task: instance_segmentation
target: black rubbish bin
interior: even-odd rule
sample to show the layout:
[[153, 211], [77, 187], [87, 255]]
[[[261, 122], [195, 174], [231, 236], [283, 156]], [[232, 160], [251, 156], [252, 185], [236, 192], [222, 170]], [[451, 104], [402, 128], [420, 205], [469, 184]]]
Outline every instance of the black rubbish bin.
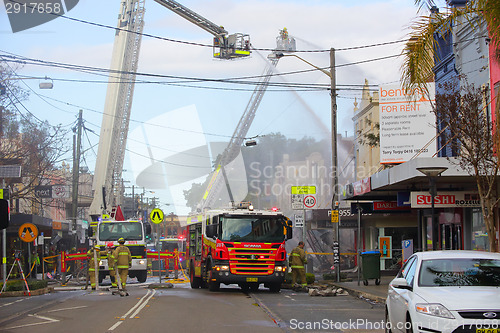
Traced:
[[380, 259], [381, 253], [378, 251], [367, 251], [361, 253], [362, 275], [364, 286], [368, 285], [368, 279], [375, 279], [375, 284], [378, 285], [380, 284]]

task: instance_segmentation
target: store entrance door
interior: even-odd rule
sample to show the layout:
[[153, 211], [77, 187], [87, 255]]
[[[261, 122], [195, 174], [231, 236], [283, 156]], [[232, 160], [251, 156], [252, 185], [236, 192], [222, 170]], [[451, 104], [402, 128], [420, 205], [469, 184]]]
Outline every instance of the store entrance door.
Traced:
[[442, 250], [454, 250], [463, 249], [462, 240], [462, 226], [458, 224], [440, 224], [440, 230], [439, 237]]

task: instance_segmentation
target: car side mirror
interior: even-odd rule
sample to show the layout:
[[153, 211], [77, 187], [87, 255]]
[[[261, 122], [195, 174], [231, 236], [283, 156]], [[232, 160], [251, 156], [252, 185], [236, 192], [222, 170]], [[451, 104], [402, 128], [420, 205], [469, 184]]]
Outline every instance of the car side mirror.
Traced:
[[396, 278], [391, 282], [391, 286], [394, 288], [410, 290], [410, 291], [413, 290], [412, 286], [410, 286], [405, 278]]

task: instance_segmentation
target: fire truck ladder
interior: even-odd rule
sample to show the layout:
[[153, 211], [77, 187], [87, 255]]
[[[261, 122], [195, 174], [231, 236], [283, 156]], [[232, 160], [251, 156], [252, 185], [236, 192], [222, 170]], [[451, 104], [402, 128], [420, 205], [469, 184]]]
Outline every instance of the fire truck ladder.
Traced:
[[245, 34], [237, 33], [229, 35], [227, 31], [221, 26], [210, 21], [177, 2], [173, 0], [155, 0], [155, 1], [208, 32], [214, 36], [213, 49], [214, 47], [213, 55], [215, 58], [226, 59], [230, 59], [249, 56], [250, 54], [250, 40], [249, 35]]
[[122, 0], [114, 44], [103, 117], [93, 184], [94, 198], [90, 207], [89, 214], [94, 221], [102, 214], [109, 214], [111, 207], [119, 204], [121, 180], [132, 102], [142, 34], [144, 23], [144, 0]]
[[[213, 175], [208, 188], [198, 207], [203, 211], [205, 208], [219, 208], [212, 206], [218, 202], [224, 185], [227, 189], [230, 201], [234, 204], [234, 200], [225, 171], [225, 167], [236, 158], [240, 151], [243, 142], [254, 119], [257, 110], [260, 104], [279, 59], [279, 57], [273, 57], [268, 63], [261, 79], [254, 90], [243, 114], [227, 146], [224, 151], [218, 158], [216, 162], [217, 168]], [[286, 29], [281, 30], [280, 35], [276, 38], [277, 42], [277, 46], [273, 53], [291, 52], [295, 51], [295, 39], [290, 38]]]

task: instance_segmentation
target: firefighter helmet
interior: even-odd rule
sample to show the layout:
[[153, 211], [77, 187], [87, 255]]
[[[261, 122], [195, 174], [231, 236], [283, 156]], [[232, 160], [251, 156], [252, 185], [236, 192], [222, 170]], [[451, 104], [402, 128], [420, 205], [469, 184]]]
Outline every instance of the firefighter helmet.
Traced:
[[94, 248], [98, 250], [100, 249], [100, 246], [99, 245], [95, 245]]
[[122, 237], [118, 239], [118, 243], [120, 244], [124, 244], [125, 242], [124, 238]]
[[111, 242], [109, 242], [106, 244], [107, 248], [112, 248], [113, 247], [113, 243]]

